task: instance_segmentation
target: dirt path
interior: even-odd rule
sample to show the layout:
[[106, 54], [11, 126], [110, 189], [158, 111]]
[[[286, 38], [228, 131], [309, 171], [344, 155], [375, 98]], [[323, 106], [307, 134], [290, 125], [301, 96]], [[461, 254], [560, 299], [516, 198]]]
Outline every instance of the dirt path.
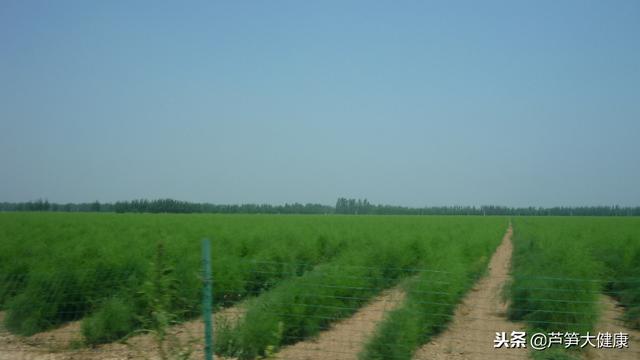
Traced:
[[317, 339], [300, 342], [284, 348], [276, 355], [275, 359], [318, 360], [330, 359], [339, 360], [356, 360], [367, 338], [372, 335], [378, 325], [382, 320], [387, 311], [394, 309], [404, 300], [404, 293], [398, 286], [396, 288], [385, 291], [367, 305], [360, 309], [351, 317], [335, 324], [332, 328], [321, 333]]
[[622, 309], [613, 298], [602, 294], [600, 298], [601, 308], [601, 316], [594, 330], [595, 335], [599, 332], [607, 332], [611, 333], [624, 332], [629, 334], [629, 347], [625, 349], [589, 349], [584, 359], [595, 360], [618, 359], [623, 360], [635, 360], [640, 359], [640, 331], [631, 329], [625, 326], [624, 322], [621, 320], [624, 314]]
[[526, 325], [512, 322], [506, 319], [508, 304], [502, 301], [502, 289], [509, 279], [512, 249], [512, 243], [511, 239], [513, 230], [510, 226], [501, 243], [490, 260], [488, 274], [479, 280], [457, 308], [451, 323], [446, 330], [416, 352], [414, 359], [501, 359], [528, 359], [527, 349], [494, 349], [495, 332], [504, 331], [508, 334], [512, 331], [525, 331]]
[[[0, 325], [0, 360], [92, 360], [159, 359], [157, 355], [157, 345], [153, 336], [146, 334], [132, 337], [127, 340], [127, 344], [119, 343], [113, 343], [102, 345], [92, 349], [87, 348], [69, 349], [75, 340], [81, 340], [80, 322], [73, 322], [56, 329], [29, 337], [19, 337], [11, 334]], [[203, 330], [202, 320], [195, 320], [174, 326], [169, 329], [170, 338], [178, 341], [167, 345], [175, 350], [179, 344], [186, 345], [192, 342], [193, 353], [192, 358], [202, 358]], [[244, 313], [242, 306], [236, 306], [225, 309], [215, 314], [215, 321], [237, 321]], [[0, 324], [2, 324], [4, 314], [0, 313]]]
[[[82, 341], [81, 328], [81, 321], [72, 321], [58, 328], [48, 331], [40, 333], [27, 337], [19, 337], [13, 336], [6, 331], [0, 326], [0, 332], [4, 332], [3, 336], [0, 336], [0, 350], [4, 348], [5, 340], [12, 338], [11, 342], [15, 345], [21, 344], [39, 351], [56, 352], [62, 351], [70, 348], [75, 343], [79, 343]], [[3, 320], [5, 314], [0, 314], [0, 325]]]

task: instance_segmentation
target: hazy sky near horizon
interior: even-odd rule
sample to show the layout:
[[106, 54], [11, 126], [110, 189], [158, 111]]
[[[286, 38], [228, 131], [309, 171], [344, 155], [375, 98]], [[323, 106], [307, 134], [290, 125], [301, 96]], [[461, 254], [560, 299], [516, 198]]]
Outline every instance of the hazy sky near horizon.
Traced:
[[221, 203], [335, 202], [337, 196], [368, 198], [371, 202], [414, 206], [499, 204], [513, 206], [595, 205], [604, 204], [640, 205], [640, 2], [636, 1], [206, 1], [198, 2], [122, 1], [4, 1], [0, 4], [0, 201], [22, 201], [45, 198], [55, 202], [112, 201], [139, 198], [164, 198]]

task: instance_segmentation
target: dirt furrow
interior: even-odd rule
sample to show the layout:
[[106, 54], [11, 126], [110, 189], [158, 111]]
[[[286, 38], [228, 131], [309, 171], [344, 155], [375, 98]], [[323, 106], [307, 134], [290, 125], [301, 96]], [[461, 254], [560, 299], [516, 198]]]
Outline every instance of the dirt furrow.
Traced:
[[615, 299], [605, 295], [601, 295], [600, 299], [601, 307], [601, 314], [598, 322], [594, 330], [594, 334], [603, 333], [607, 332], [611, 334], [622, 332], [629, 334], [628, 347], [620, 349], [614, 348], [591, 349], [585, 354], [585, 359], [594, 360], [616, 359], [625, 360], [635, 360], [640, 359], [640, 331], [631, 329], [626, 326], [622, 320], [624, 314], [623, 308], [618, 305]]
[[[109, 360], [142, 359], [154, 360], [159, 359], [158, 352], [158, 345], [153, 335], [145, 334], [131, 337], [124, 343], [114, 343], [106, 344], [93, 348], [86, 348], [72, 349], [74, 342], [82, 339], [80, 328], [80, 322], [72, 322], [57, 329], [37, 334], [30, 337], [20, 337], [11, 334], [0, 326], [0, 360]], [[202, 358], [203, 330], [204, 329], [202, 320], [193, 320], [169, 328], [166, 346], [171, 351], [176, 350], [180, 347], [192, 349], [193, 353], [192, 358]], [[215, 321], [229, 321], [233, 322], [239, 319], [244, 313], [242, 306], [236, 306], [221, 310], [215, 314]], [[0, 313], [0, 325], [4, 315]]]
[[316, 339], [300, 342], [282, 349], [275, 357], [276, 359], [289, 360], [322, 360], [326, 359], [343, 360], [355, 360], [368, 337], [372, 335], [378, 325], [383, 319], [385, 314], [399, 305], [404, 299], [405, 293], [397, 286], [396, 288], [385, 291], [365, 306], [360, 309], [351, 317], [335, 324], [328, 330], [321, 333]]
[[507, 332], [507, 336], [513, 331], [526, 331], [526, 325], [509, 321], [506, 317], [508, 305], [503, 299], [502, 292], [503, 287], [508, 283], [513, 245], [511, 240], [513, 231], [510, 226], [501, 243], [490, 260], [488, 272], [484, 277], [479, 280], [457, 308], [451, 323], [446, 330], [416, 352], [414, 359], [476, 359], [483, 358], [528, 359], [527, 349], [495, 349], [493, 345], [497, 332]]

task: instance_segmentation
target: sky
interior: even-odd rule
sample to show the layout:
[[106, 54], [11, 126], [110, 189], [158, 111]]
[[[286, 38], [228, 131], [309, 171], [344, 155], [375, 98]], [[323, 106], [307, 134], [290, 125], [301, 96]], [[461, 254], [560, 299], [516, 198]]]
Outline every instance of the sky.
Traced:
[[165, 198], [214, 203], [334, 203], [338, 197], [367, 198], [370, 202], [410, 206], [499, 204], [509, 206], [607, 205], [640, 206], [640, 1], [209, 1], [195, 2], [131, 1], [0, 1], [0, 202], [45, 199], [55, 202], [77, 202]]

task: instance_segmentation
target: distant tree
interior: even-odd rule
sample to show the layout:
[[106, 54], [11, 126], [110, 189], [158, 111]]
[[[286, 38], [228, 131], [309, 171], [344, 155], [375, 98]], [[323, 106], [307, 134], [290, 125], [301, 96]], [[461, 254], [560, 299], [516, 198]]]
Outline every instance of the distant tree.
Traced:
[[39, 199], [32, 201], [12, 203], [6, 202], [0, 203], [0, 211], [51, 211], [84, 212], [94, 211], [124, 213], [134, 212], [143, 213], [215, 213], [282, 214], [354, 214], [363, 215], [367, 214], [388, 215], [493, 215], [510, 216], [514, 215], [535, 216], [640, 216], [640, 207], [601, 206], [581, 207], [553, 207], [549, 208], [535, 207], [516, 208], [492, 205], [484, 205], [478, 208], [474, 206], [438, 206], [414, 208], [379, 204], [373, 205], [366, 199], [351, 199], [339, 197], [334, 206], [309, 203], [287, 203], [283, 205], [257, 204], [227, 204], [193, 203], [171, 199], [158, 199], [154, 200], [136, 199], [129, 201], [118, 201], [114, 203], [101, 203], [97, 201], [90, 203], [69, 203], [63, 204], [51, 203], [47, 200]]

